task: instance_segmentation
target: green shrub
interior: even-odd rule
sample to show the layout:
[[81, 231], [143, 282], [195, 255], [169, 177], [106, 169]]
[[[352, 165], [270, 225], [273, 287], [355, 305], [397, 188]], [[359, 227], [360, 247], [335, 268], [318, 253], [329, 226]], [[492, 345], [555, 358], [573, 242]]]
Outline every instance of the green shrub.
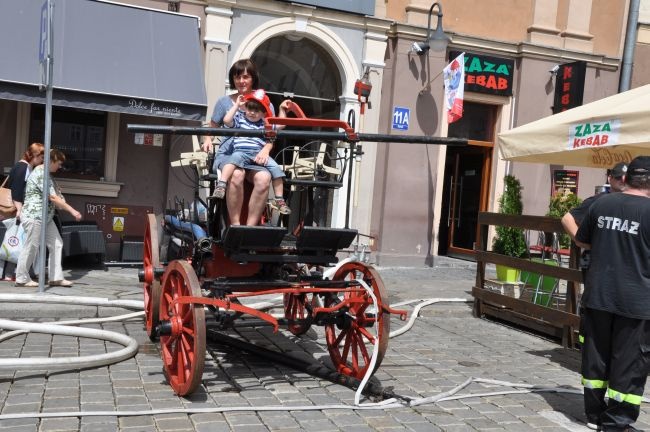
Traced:
[[[581, 199], [572, 193], [566, 193], [556, 192], [551, 198], [549, 204], [549, 208], [546, 216], [549, 216], [558, 218], [562, 218], [567, 212], [581, 204]], [[565, 249], [570, 247], [571, 240], [569, 235], [564, 233], [560, 235], [559, 242], [561, 248]]]
[[[496, 253], [518, 258], [527, 256], [528, 252], [523, 229], [501, 226], [496, 226], [496, 235], [493, 242], [492, 251]], [[504, 176], [504, 194], [498, 199], [499, 207], [499, 213], [511, 215], [523, 215], [523, 206], [521, 194], [522, 186], [518, 179], [510, 175]]]

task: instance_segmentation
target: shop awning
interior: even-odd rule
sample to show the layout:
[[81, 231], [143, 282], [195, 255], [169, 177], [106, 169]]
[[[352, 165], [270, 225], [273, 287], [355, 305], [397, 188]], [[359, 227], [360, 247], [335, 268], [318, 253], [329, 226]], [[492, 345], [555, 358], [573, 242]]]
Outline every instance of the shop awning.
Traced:
[[638, 155], [650, 155], [650, 127], [648, 121], [650, 114], [650, 84], [608, 97], [518, 127], [498, 134], [498, 138], [502, 159], [513, 161], [605, 168], [610, 168], [618, 162], [628, 162]]
[[[206, 112], [206, 98], [202, 64], [198, 17], [93, 0], [55, 0], [54, 24], [53, 105], [178, 119], [201, 120]], [[44, 0], [23, 0], [19, 1], [3, 1], [0, 16], [0, 98], [38, 103], [45, 103], [45, 93], [38, 91], [42, 73], [39, 62], [40, 16]]]

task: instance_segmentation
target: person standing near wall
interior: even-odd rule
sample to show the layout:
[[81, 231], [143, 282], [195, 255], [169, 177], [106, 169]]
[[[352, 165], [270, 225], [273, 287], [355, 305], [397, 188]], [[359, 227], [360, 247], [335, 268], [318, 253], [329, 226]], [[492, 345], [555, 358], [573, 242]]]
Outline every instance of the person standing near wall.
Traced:
[[626, 188], [622, 193], [607, 194], [592, 204], [575, 237], [578, 246], [591, 250], [591, 262], [586, 272], [585, 293], [582, 298], [583, 312], [581, 319], [580, 340], [582, 344], [582, 364], [581, 369], [584, 394], [585, 413], [590, 427], [606, 431], [637, 431], [632, 425], [638, 418], [647, 376], [649, 371], [650, 349], [650, 156], [640, 156], [630, 162], [625, 179]]
[[[33, 169], [37, 166], [42, 164], [44, 160], [44, 144], [40, 143], [31, 143], [24, 153], [22, 157], [12, 168], [8, 177], [7, 186], [11, 191], [12, 199], [17, 211], [16, 214], [16, 223], [20, 223], [20, 219], [25, 195], [25, 189], [27, 180]], [[7, 281], [11, 281], [15, 279], [15, 264], [8, 262], [0, 261], [0, 265], [3, 271], [3, 280]]]
[[[29, 269], [33, 264], [39, 248], [43, 207], [42, 197], [44, 174], [44, 166], [40, 165], [34, 169], [27, 181], [25, 196], [21, 220], [24, 225], [26, 236], [25, 244], [18, 260], [16, 275], [16, 286], [37, 287], [38, 283], [30, 279]], [[46, 243], [49, 254], [49, 286], [72, 286], [72, 282], [64, 279], [61, 262], [62, 257], [63, 243], [61, 236], [53, 220], [55, 207], [69, 212], [76, 221], [81, 221], [82, 214], [65, 202], [54, 182], [51, 178], [49, 184], [49, 198], [46, 225]], [[49, 169], [50, 173], [55, 173], [62, 165], [65, 160], [65, 156], [60, 150], [52, 149], [50, 153], [50, 162]]]

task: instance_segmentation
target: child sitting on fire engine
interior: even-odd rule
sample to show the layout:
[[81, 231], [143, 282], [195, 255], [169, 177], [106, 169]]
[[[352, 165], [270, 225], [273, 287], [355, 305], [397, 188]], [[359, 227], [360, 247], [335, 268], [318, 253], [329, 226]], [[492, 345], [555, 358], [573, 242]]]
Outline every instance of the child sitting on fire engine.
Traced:
[[[234, 150], [222, 170], [221, 177], [216, 186], [213, 197], [220, 199], [224, 198], [228, 182], [236, 167], [255, 170], [266, 169], [271, 173], [274, 198], [270, 204], [282, 214], [290, 214], [291, 210], [287, 205], [283, 197], [283, 178], [286, 174], [269, 154], [272, 147], [272, 143], [267, 142], [262, 138], [238, 136], [233, 138], [233, 144]], [[272, 115], [270, 99], [261, 88], [245, 95], [239, 95], [236, 102], [224, 116], [223, 122], [226, 127], [248, 129], [264, 129], [264, 118]], [[279, 107], [279, 117], [286, 117], [286, 112], [291, 101], [286, 99]]]

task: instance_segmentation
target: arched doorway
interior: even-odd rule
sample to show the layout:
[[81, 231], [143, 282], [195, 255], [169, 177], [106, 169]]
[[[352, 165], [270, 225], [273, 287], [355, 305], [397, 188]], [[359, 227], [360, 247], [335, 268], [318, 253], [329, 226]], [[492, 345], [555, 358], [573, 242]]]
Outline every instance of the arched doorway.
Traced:
[[[284, 99], [289, 98], [298, 104], [308, 117], [332, 119], [339, 119], [341, 107], [340, 97], [342, 90], [340, 72], [334, 60], [326, 50], [313, 40], [293, 34], [285, 34], [268, 39], [258, 46], [251, 57], [260, 70], [260, 87], [265, 89], [276, 109]], [[293, 187], [290, 199], [292, 208], [306, 209], [307, 216], [304, 220], [308, 223], [312, 221], [321, 226], [331, 226], [334, 190], [320, 187], [298, 188]], [[293, 151], [282, 151], [297, 147], [308, 152], [318, 151], [321, 144], [317, 142], [309, 143], [305, 140], [284, 138], [276, 141], [272, 155], [279, 164], [289, 163], [293, 156]], [[290, 220], [290, 227], [299, 224], [298, 214], [293, 214]], [[336, 148], [332, 145], [331, 152], [337, 152]]]
[[252, 58], [261, 72], [261, 79], [260, 86], [266, 90], [269, 94], [274, 105], [278, 106], [281, 101], [289, 96], [300, 105], [307, 116], [321, 118], [339, 118], [340, 108], [339, 97], [342, 93], [340, 73], [332, 57], [317, 43], [307, 38], [296, 39], [294, 35], [288, 34], [271, 38], [262, 43], [255, 51]]

